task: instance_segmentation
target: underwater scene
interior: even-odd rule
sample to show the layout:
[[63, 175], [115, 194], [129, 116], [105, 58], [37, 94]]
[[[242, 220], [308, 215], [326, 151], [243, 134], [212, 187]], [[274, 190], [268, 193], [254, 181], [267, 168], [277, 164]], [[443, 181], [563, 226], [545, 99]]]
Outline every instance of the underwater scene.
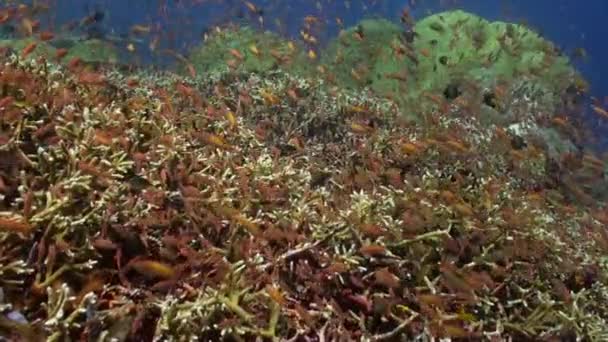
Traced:
[[0, 341], [608, 341], [608, 83], [605, 72], [608, 2], [559, 0], [89, 0], [0, 1]]

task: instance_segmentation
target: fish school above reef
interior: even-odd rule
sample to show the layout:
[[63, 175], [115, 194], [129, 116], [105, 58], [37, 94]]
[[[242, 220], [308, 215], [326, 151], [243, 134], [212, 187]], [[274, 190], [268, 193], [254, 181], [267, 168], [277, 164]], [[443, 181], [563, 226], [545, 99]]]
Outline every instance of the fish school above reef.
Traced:
[[[33, 341], [272, 340], [309, 341], [425, 341], [435, 337], [456, 340], [608, 340], [608, 211], [606, 201], [606, 158], [586, 148], [592, 137], [580, 116], [587, 84], [553, 45], [522, 25], [487, 21], [459, 10], [432, 15], [416, 23], [404, 12], [401, 26], [382, 20], [365, 20], [343, 32], [322, 51], [311, 33], [304, 29], [298, 42], [242, 26], [213, 29], [204, 44], [185, 55], [172, 52], [177, 72], [124, 69], [114, 45], [95, 39], [56, 46], [38, 36], [6, 41], [0, 70], [0, 335], [9, 339]], [[600, 103], [593, 104], [597, 114], [606, 113]]]

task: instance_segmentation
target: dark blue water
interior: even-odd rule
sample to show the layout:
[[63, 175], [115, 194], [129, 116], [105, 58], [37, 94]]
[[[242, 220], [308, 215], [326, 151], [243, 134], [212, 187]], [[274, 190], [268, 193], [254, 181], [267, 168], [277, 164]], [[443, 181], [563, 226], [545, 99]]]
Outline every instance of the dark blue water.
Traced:
[[[357, 23], [361, 18], [375, 16], [385, 17], [397, 21], [400, 12], [406, 5], [410, 7], [414, 16], [419, 18], [437, 11], [459, 8], [478, 14], [490, 20], [501, 20], [526, 23], [559, 46], [568, 55], [578, 48], [584, 48], [587, 56], [572, 61], [591, 84], [591, 94], [599, 97], [608, 94], [608, 80], [603, 76], [608, 58], [608, 48], [606, 42], [608, 27], [605, 23], [608, 18], [608, 1], [544, 0], [452, 0], [383, 1], [357, 0], [348, 1], [320, 0], [259, 0], [251, 2], [264, 11], [264, 28], [276, 31], [287, 36], [296, 37], [302, 25], [302, 18], [307, 15], [315, 15], [327, 21], [320, 38], [328, 39], [337, 33], [336, 17], [342, 18], [346, 27]], [[80, 19], [94, 11], [104, 12], [103, 21], [95, 28], [118, 36], [127, 34], [133, 24], [151, 25], [162, 34], [161, 46], [184, 52], [200, 42], [202, 34], [211, 27], [233, 21], [247, 22], [261, 28], [256, 16], [251, 14], [241, 0], [54, 0], [51, 4], [52, 9], [51, 19], [57, 25]]]

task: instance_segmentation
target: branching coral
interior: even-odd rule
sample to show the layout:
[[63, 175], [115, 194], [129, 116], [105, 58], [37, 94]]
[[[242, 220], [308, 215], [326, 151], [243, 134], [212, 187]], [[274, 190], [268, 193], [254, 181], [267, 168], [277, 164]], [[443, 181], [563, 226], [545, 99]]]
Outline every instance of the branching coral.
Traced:
[[[606, 297], [606, 253], [605, 209], [595, 205], [573, 205], [568, 196], [585, 196], [563, 179], [554, 185], [545, 184], [552, 175], [547, 150], [522, 133], [528, 144], [517, 144], [514, 131], [488, 124], [455, 103], [446, 102], [423, 113], [427, 126], [406, 123], [393, 103], [362, 90], [347, 90], [330, 87], [324, 81], [292, 76], [281, 71], [247, 75], [233, 71], [207, 78], [185, 79], [176, 75], [139, 73], [127, 78], [117, 71], [67, 70], [44, 61], [10, 58], [0, 68], [1, 96], [21, 96], [20, 103], [10, 105], [0, 123], [4, 143], [0, 151], [12, 162], [0, 162], [3, 201], [0, 222], [0, 284], [4, 292], [0, 332], [28, 338], [27, 329], [36, 327], [36, 337], [57, 340], [73, 337], [92, 339], [241, 340], [262, 339], [374, 340], [439, 338], [558, 338], [570, 336], [600, 340], [606, 336], [607, 311], [600, 305]], [[593, 169], [597, 164], [590, 156], [581, 168]], [[138, 78], [138, 87], [122, 87], [131, 78]], [[16, 323], [13, 311], [24, 316]]]

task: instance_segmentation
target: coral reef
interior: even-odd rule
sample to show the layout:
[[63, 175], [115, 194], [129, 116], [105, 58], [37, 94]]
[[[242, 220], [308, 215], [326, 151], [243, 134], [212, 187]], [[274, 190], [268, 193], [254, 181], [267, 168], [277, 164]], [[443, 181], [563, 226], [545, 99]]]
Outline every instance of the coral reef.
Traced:
[[[529, 79], [487, 81], [474, 92], [445, 97], [442, 80], [419, 91], [431, 105], [411, 107], [368, 86], [348, 87], [326, 77], [333, 71], [300, 74], [256, 60], [258, 52], [281, 48], [255, 37], [235, 45], [210, 39], [220, 52], [190, 56], [196, 78], [141, 70], [132, 75], [105, 65], [59, 65], [39, 57], [0, 56], [0, 336], [31, 341], [92, 340], [106, 341], [279, 340], [347, 341], [422, 340], [441, 338], [459, 340], [608, 340], [608, 207], [589, 190], [606, 178], [603, 158], [575, 145], [582, 131], [570, 120], [551, 112], [559, 106], [554, 97], [569, 98], [573, 89], [560, 89]], [[403, 116], [408, 108], [417, 113], [416, 125]], [[360, 24], [371, 33], [376, 21]], [[225, 64], [228, 58], [241, 59], [235, 66]], [[549, 144], [546, 136], [564, 144]]]
[[521, 25], [501, 22], [490, 22], [477, 16], [461, 11], [452, 11], [429, 16], [416, 23], [415, 30], [419, 38], [415, 40], [415, 47], [419, 52], [424, 51], [425, 56], [420, 58], [416, 70], [418, 86], [424, 90], [441, 91], [452, 82], [461, 78], [468, 81], [475, 81], [480, 87], [492, 87], [497, 80], [510, 80], [522, 77], [533, 78], [536, 83], [548, 88], [555, 93], [565, 90], [564, 84], [569, 84], [558, 80], [567, 80], [575, 73], [569, 64], [567, 57], [559, 55], [555, 46], [541, 37], [535, 32]]
[[[432, 98], [424, 100], [426, 94], [444, 94], [447, 99], [452, 100], [462, 95], [462, 98], [481, 98], [490, 93], [496, 95], [495, 88], [500, 87], [505, 92], [509, 91], [508, 86], [523, 78], [536, 87], [543, 89], [551, 101], [556, 101], [557, 95], [571, 85], [576, 74], [570, 66], [566, 57], [561, 56], [554, 46], [534, 32], [522, 26], [503, 22], [490, 22], [477, 16], [461, 11], [450, 11], [429, 16], [416, 23], [409, 34], [395, 24], [382, 19], [365, 20], [356, 26], [343, 31], [327, 50], [323, 61], [335, 74], [335, 81], [338, 86], [360, 89], [367, 86], [380, 96], [388, 97], [402, 105], [404, 114], [414, 119], [421, 118], [412, 109], [420, 105], [420, 98], [425, 102], [433, 102]], [[429, 110], [424, 106], [419, 111]]]
[[112, 44], [106, 41], [98, 39], [88, 39], [86, 40], [76, 40], [71, 46], [65, 58], [68, 61], [74, 58], [78, 58], [85, 62], [115, 63], [119, 62], [119, 56], [118, 49]]
[[433, 128], [403, 126], [392, 103], [363, 93], [345, 91], [329, 94], [316, 82], [282, 74], [200, 80], [195, 85], [171, 76], [141, 78], [137, 89], [121, 91], [117, 85], [128, 82], [115, 72], [102, 82], [71, 76], [49, 65], [11, 61], [2, 66], [2, 83], [9, 86], [3, 96], [24, 92], [27, 107], [3, 118], [3, 164], [2, 273], [5, 311], [24, 315], [24, 322], [2, 320], [1, 326], [18, 335], [27, 333], [53, 340], [75, 334], [96, 338], [148, 336], [171, 339], [212, 339], [224, 336], [281, 338], [318, 335], [328, 339], [385, 339], [395, 336], [489, 337], [494, 336], [582, 336], [605, 339], [607, 314], [599, 303], [606, 301], [606, 212], [568, 205], [557, 190], [534, 191], [546, 174], [544, 152], [532, 146], [513, 150], [503, 133], [488, 131], [473, 118], [441, 116]]
[[23, 39], [10, 39], [0, 40], [0, 47], [10, 49], [14, 51], [19, 52], [23, 51], [29, 44], [35, 43], [36, 47], [29, 56], [32, 57], [50, 56], [54, 55], [55, 51], [54, 47], [46, 43], [40, 42], [33, 38], [27, 38]]
[[[234, 27], [230, 26], [211, 33], [202, 45], [193, 49], [188, 56], [188, 61], [198, 73], [208, 74], [221, 73], [229, 69], [235, 69], [240, 72], [247, 73], [255, 72], [262, 73], [278, 69], [285, 70], [295, 74], [304, 74], [312, 70], [306, 58], [306, 53], [300, 45], [294, 42], [287, 41], [272, 32], [259, 32], [247, 27]], [[188, 71], [183, 68], [183, 72]]]
[[67, 49], [66, 54], [60, 58], [67, 62], [75, 58], [79, 58], [82, 62], [93, 63], [99, 63], [114, 64], [119, 62], [119, 58], [118, 49], [109, 42], [97, 39], [82, 40], [77, 38], [61, 37], [49, 42], [42, 42], [32, 38], [16, 39], [4, 40], [0, 41], [0, 47], [8, 48], [16, 52], [22, 52], [26, 47], [32, 43], [36, 44], [35, 48], [28, 55], [29, 58], [45, 57], [50, 58], [57, 56], [58, 49]]

